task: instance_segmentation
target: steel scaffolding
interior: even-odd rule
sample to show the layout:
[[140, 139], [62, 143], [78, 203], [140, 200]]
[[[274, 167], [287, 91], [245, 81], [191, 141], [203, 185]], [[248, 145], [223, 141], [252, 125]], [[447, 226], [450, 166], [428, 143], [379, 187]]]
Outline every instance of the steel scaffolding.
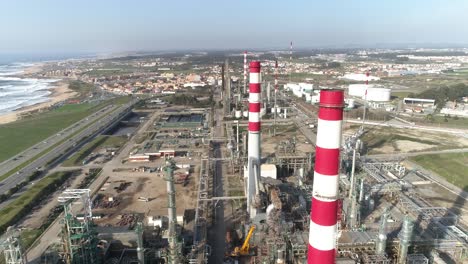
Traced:
[[0, 250], [3, 250], [5, 261], [6, 264], [26, 264], [27, 262], [26, 257], [23, 253], [23, 249], [20, 241], [19, 234], [18, 230], [17, 230], [12, 227], [8, 227], [8, 228], [5, 234], [5, 237], [0, 240]]
[[[58, 201], [63, 204], [64, 210], [64, 217], [62, 220], [63, 225], [62, 232], [62, 240], [65, 260], [67, 264], [88, 264], [99, 263], [98, 259], [97, 234], [93, 229], [91, 205], [90, 193], [90, 189], [67, 189], [59, 196]], [[81, 217], [74, 213], [74, 208], [78, 213], [79, 209], [74, 205], [81, 203], [84, 212], [82, 217]]]

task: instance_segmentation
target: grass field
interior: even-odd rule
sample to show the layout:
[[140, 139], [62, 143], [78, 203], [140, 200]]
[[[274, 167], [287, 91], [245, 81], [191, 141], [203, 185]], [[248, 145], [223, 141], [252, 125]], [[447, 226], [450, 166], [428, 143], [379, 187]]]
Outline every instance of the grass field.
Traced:
[[7, 227], [13, 224], [18, 220], [26, 213], [32, 209], [35, 205], [51, 192], [55, 191], [73, 172], [58, 172], [50, 175], [35, 183], [28, 191], [24, 193], [7, 206], [0, 210], [0, 233], [4, 231]]
[[406, 91], [404, 92], [393, 92], [391, 93], [392, 97], [404, 98], [409, 96], [408, 95], [412, 93], [413, 92]]
[[414, 162], [425, 168], [434, 172], [443, 177], [449, 182], [467, 191], [468, 191], [468, 152], [463, 153], [452, 153], [442, 154], [422, 155], [409, 158]]
[[41, 141], [80, 120], [86, 117], [107, 105], [112, 103], [117, 104], [123, 104], [131, 100], [127, 97], [121, 97], [97, 104], [93, 103], [76, 104], [70, 105], [65, 105], [53, 110], [7, 124], [0, 125], [0, 144], [1, 148], [0, 155], [0, 162], [16, 154]]
[[415, 122], [418, 124], [424, 125], [435, 126], [443, 127], [462, 128], [468, 128], [468, 118], [458, 117], [450, 116], [452, 117], [447, 117], [440, 115], [434, 115], [432, 119], [424, 118], [426, 119], [420, 118], [406, 118], [408, 121]]
[[106, 147], [120, 148], [126, 141], [126, 137], [118, 136], [110, 136], [100, 135], [90, 142], [88, 143], [72, 156], [70, 158], [63, 162], [62, 166], [73, 166], [82, 165], [83, 159], [93, 152], [99, 148], [108, 148]]
[[44, 139], [66, 127], [67, 127], [91, 114], [101, 108], [102, 106], [95, 104], [80, 104], [78, 105], [66, 105], [54, 110], [29, 118], [0, 126], [0, 145], [2, 146], [2, 150], [0, 153], [0, 162], [14, 155]]

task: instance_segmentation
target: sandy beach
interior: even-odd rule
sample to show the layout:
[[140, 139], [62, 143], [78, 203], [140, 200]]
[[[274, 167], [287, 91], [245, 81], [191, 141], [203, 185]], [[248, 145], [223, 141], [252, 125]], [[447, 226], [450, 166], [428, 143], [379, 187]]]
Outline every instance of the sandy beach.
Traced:
[[20, 75], [25, 76], [35, 74], [41, 72], [43, 69], [43, 65], [44, 67], [45, 63], [34, 63], [34, 65], [27, 67], [23, 69], [23, 73]]
[[[77, 93], [73, 91], [68, 88], [68, 81], [59, 81], [50, 85], [52, 86], [48, 89], [52, 92], [49, 96], [49, 101], [21, 108], [10, 113], [5, 113], [7, 114], [0, 115], [0, 124], [4, 124], [16, 121], [20, 118], [20, 116], [30, 112], [48, 108], [56, 103], [69, 99], [77, 95]], [[36, 65], [30, 67], [25, 70], [25, 74], [31, 74], [40, 71], [40, 66]]]

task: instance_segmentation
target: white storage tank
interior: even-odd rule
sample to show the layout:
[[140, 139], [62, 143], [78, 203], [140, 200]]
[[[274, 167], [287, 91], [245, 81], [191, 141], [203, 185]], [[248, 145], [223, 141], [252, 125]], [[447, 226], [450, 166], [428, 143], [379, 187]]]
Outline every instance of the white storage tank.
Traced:
[[[365, 95], [366, 85], [364, 84], [350, 84], [348, 88], [348, 94], [351, 96], [362, 97]], [[370, 85], [369, 86], [370, 88]]]
[[[367, 88], [365, 84], [350, 84], [348, 88], [348, 93], [350, 96], [354, 96], [359, 97], [363, 99], [367, 99], [369, 101], [382, 102], [386, 102], [390, 101], [391, 95], [391, 89], [382, 87], [379, 87], [375, 85], [368, 85]], [[367, 90], [367, 97], [366, 94], [366, 88]]]
[[368, 88], [367, 93], [366, 99], [369, 101], [380, 102], [386, 102], [390, 101], [391, 97], [391, 89], [385, 88], [376, 88], [370, 87], [372, 88]]
[[264, 116], [266, 113], [266, 108], [261, 108], [260, 112], [260, 116]]
[[243, 113], [239, 110], [236, 110], [235, 113], [235, 118], [241, 118], [242, 114]]
[[281, 108], [279, 107], [276, 108], [277, 114], [280, 114], [281, 112]]
[[248, 117], [249, 113], [248, 115], [248, 111], [243, 111], [243, 115], [244, 117]]

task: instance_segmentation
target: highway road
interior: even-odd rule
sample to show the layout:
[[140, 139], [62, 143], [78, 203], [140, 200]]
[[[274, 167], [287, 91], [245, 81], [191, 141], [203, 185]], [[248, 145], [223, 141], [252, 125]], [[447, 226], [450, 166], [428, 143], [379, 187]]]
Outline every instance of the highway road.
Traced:
[[[111, 107], [111, 110], [106, 111], [94, 118], [95, 122], [64, 142], [38, 158], [33, 160], [21, 170], [1, 182], [0, 183], [0, 193], [4, 193], [16, 185], [22, 182], [39, 168], [47, 169], [47, 163], [53, 160], [71, 153], [78, 147], [86, 142], [85, 138], [90, 139], [94, 136], [100, 133], [118, 120], [120, 120], [131, 108], [134, 102], [132, 102], [117, 108]], [[51, 146], [51, 143], [47, 143], [45, 149]], [[1, 206], [4, 206], [3, 202]]]
[[105, 114], [109, 113], [115, 109], [115, 106], [110, 105], [105, 107], [91, 115], [75, 123], [68, 127], [36, 144], [12, 157], [0, 163], [0, 175], [3, 175], [22, 164], [23, 163], [32, 158], [51, 146], [69, 137], [74, 133], [79, 130], [94, 122], [100, 118]]
[[[33, 247], [26, 251], [29, 264], [36, 264], [40, 263], [40, 257], [46, 250], [49, 246], [55, 243], [60, 243], [60, 236], [62, 225], [60, 221], [63, 217], [63, 212], [44, 232], [38, 239], [38, 242]], [[112, 173], [113, 169], [122, 165], [121, 160], [125, 159], [134, 146], [135, 142], [135, 137], [133, 137], [127, 142], [113, 159], [103, 165], [101, 174], [93, 182], [88, 188], [95, 194], [99, 189], [102, 182]], [[154, 114], [144, 125], [140, 126], [138, 133], [140, 134], [147, 130], [149, 126], [151, 126], [159, 115]], [[94, 165], [87, 165], [86, 168], [90, 168]], [[79, 203], [74, 206], [82, 207]]]

